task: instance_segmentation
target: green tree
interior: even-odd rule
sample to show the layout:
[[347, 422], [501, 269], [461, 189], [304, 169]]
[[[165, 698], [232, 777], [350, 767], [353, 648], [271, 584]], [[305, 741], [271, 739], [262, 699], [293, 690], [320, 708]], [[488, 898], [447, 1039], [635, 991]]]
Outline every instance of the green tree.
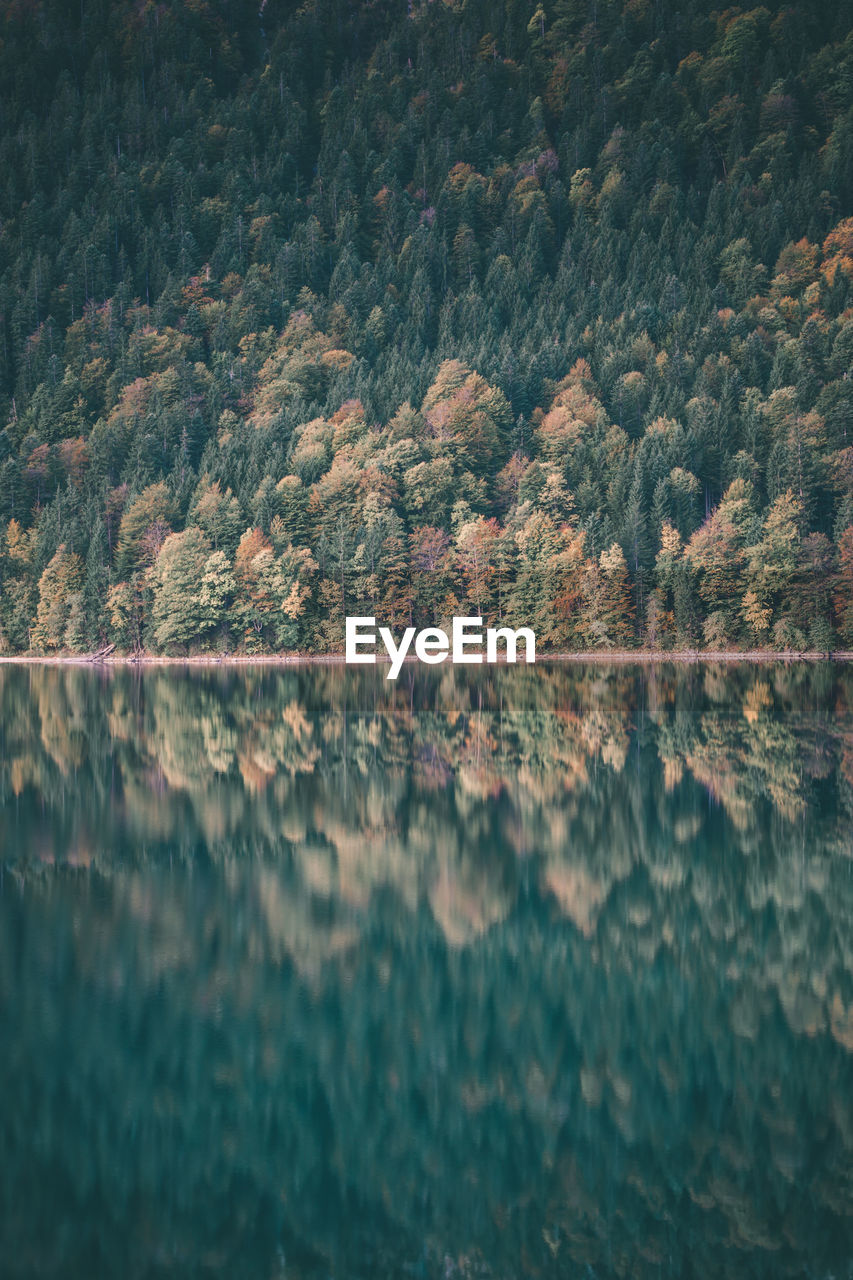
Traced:
[[716, 615], [715, 634], [718, 641], [723, 630], [731, 639], [737, 628], [736, 614], [744, 594], [744, 575], [747, 562], [745, 549], [755, 525], [752, 509], [754, 494], [750, 482], [738, 479], [729, 486], [719, 505], [698, 531], [694, 533], [685, 549], [685, 556], [698, 578], [698, 591], [708, 613]]
[[624, 554], [618, 543], [613, 543], [610, 548], [602, 552], [597, 562], [590, 563], [586, 570], [583, 587], [583, 635], [592, 648], [610, 648], [628, 646], [634, 640], [632, 593]]
[[230, 606], [236, 591], [236, 581], [228, 558], [223, 550], [214, 550], [205, 561], [199, 592], [199, 601], [201, 620], [200, 633], [205, 635], [228, 628]]
[[841, 534], [838, 549], [838, 567], [833, 596], [836, 624], [840, 635], [847, 646], [853, 646], [853, 524]]
[[802, 518], [802, 505], [790, 489], [775, 500], [765, 518], [760, 539], [747, 549], [744, 581], [743, 614], [752, 635], [758, 641], [765, 640], [781, 606], [789, 597], [792, 583], [798, 566], [799, 537], [799, 524]]
[[153, 599], [152, 604], [153, 634], [158, 647], [166, 649], [178, 646], [187, 648], [199, 639], [209, 627], [209, 616], [203, 603], [200, 589], [202, 585], [210, 551], [210, 543], [200, 529], [191, 527], [180, 533], [172, 533], [163, 541], [152, 572]]
[[231, 556], [235, 551], [244, 526], [239, 503], [229, 487], [222, 491], [219, 481], [211, 481], [205, 477], [199, 482], [189, 512], [189, 521], [199, 527], [209, 540], [214, 551], [222, 550]]
[[151, 567], [165, 538], [171, 531], [171, 525], [175, 518], [174, 504], [170, 491], [162, 480], [144, 489], [125, 509], [120, 521], [115, 562], [116, 574], [121, 579]]

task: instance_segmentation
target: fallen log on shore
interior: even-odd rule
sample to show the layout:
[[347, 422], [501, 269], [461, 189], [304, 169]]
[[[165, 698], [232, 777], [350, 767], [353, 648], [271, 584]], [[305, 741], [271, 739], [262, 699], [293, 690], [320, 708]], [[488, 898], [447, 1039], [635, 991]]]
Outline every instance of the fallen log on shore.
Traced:
[[104, 647], [95, 653], [88, 656], [88, 662], [97, 662], [102, 661], [111, 655], [117, 646], [113, 643]]

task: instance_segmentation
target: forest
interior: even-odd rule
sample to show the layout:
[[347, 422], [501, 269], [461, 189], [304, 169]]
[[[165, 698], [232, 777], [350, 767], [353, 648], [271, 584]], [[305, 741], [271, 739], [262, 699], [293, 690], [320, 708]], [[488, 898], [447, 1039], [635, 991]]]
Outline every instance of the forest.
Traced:
[[88, 653], [108, 644], [132, 653], [341, 652], [346, 615], [368, 615], [387, 626], [444, 624], [455, 613], [534, 628], [540, 650], [853, 650], [853, 4], [826, 0], [711, 11], [696, 0], [303, 0], [92, 0], [1, 0], [0, 26], [0, 654]]

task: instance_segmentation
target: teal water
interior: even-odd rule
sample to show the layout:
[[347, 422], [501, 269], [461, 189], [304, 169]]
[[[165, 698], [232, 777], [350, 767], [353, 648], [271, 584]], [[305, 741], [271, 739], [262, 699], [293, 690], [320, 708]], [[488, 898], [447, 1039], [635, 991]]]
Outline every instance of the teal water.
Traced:
[[4, 1277], [573, 1277], [850, 1276], [853, 1265], [853, 668], [840, 666], [581, 668], [538, 665], [533, 669], [406, 669], [394, 687], [378, 673], [328, 667], [175, 671], [0, 668], [0, 1274]]

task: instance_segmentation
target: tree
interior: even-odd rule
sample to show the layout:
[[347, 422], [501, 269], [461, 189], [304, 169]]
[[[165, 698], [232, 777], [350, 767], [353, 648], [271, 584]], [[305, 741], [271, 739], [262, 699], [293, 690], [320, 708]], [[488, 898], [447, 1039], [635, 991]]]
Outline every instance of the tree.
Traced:
[[460, 574], [460, 585], [459, 598], [471, 608], [476, 616], [493, 616], [496, 568], [495, 563], [496, 541], [500, 532], [497, 520], [478, 517], [462, 524], [457, 531], [455, 541], [456, 556]]
[[437, 457], [447, 458], [460, 470], [468, 471], [476, 477], [496, 474], [508, 457], [510, 433], [513, 421], [512, 411], [502, 392], [458, 360], [449, 360], [442, 364], [423, 401], [422, 410], [427, 434]]
[[112, 640], [120, 650], [138, 652], [142, 646], [143, 612], [141, 594], [128, 582], [121, 582], [110, 586], [107, 596], [106, 605], [110, 623], [110, 633]]
[[728, 244], [720, 256], [720, 276], [726, 285], [733, 305], [740, 310], [753, 295], [760, 293], [766, 282], [766, 268], [760, 263], [755, 263], [749, 241], [742, 237]]
[[584, 636], [594, 648], [610, 648], [629, 645], [634, 638], [632, 593], [624, 554], [618, 543], [613, 543], [607, 550], [602, 552], [597, 562], [592, 562], [586, 570], [583, 589], [584, 604], [583, 623]]
[[205, 562], [199, 592], [199, 602], [201, 617], [201, 634], [210, 634], [218, 629], [226, 627], [229, 619], [229, 607], [236, 591], [236, 581], [229, 561], [224, 551], [214, 549]]
[[419, 619], [438, 625], [440, 620], [453, 614], [455, 606], [455, 597], [451, 597], [452, 587], [452, 566], [451, 539], [444, 530], [428, 525], [423, 525], [414, 529], [410, 535], [410, 560], [413, 572], [413, 592], [415, 605]]
[[843, 531], [839, 541], [838, 556], [838, 568], [833, 596], [836, 624], [840, 635], [848, 646], [853, 646], [853, 524]]
[[156, 643], [161, 648], [180, 646], [187, 648], [209, 628], [209, 614], [202, 600], [200, 590], [210, 552], [210, 543], [200, 529], [191, 526], [183, 532], [170, 534], [161, 545], [152, 573], [153, 600], [152, 605], [152, 618]]
[[835, 555], [829, 540], [822, 532], [809, 533], [799, 544], [797, 566], [792, 592], [793, 599], [791, 612], [798, 625], [803, 627], [809, 638], [810, 648], [824, 652], [831, 650], [834, 642], [831, 618], [832, 614], [831, 601]]
[[654, 617], [662, 645], [690, 646], [695, 637], [695, 603], [693, 597], [692, 571], [690, 562], [685, 559], [683, 544], [678, 530], [665, 519], [661, 527], [661, 545], [655, 563], [656, 598], [658, 602], [658, 611]]
[[764, 641], [783, 602], [788, 598], [798, 563], [799, 537], [799, 523], [802, 518], [802, 505], [790, 489], [775, 500], [764, 520], [761, 538], [746, 550], [745, 588], [742, 611], [753, 638]]
[[214, 551], [222, 550], [229, 555], [233, 555], [244, 527], [239, 503], [228, 487], [223, 494], [219, 481], [211, 481], [205, 477], [199, 482], [189, 512], [189, 520], [200, 528], [209, 540]]
[[[79, 556], [67, 550], [65, 544], [61, 544], [41, 575], [38, 585], [39, 596], [36, 622], [32, 632], [32, 647], [39, 652], [61, 649], [65, 643], [65, 634], [73, 601], [79, 613], [79, 602], [76, 598], [83, 583], [83, 562]], [[71, 637], [76, 641], [79, 636], [76, 621]]]
[[412, 604], [406, 540], [403, 522], [389, 503], [378, 493], [369, 493], [364, 502], [358, 543], [353, 558], [353, 567], [357, 575], [355, 591], [364, 603], [363, 611], [372, 613], [390, 626], [411, 622]]
[[244, 533], [235, 556], [234, 575], [236, 590], [233, 613], [243, 632], [243, 643], [249, 652], [259, 652], [266, 648], [295, 648], [303, 637], [302, 622], [311, 594], [311, 580], [317, 569], [317, 563], [306, 549], [287, 546], [279, 557], [275, 557], [272, 546], [261, 530], [252, 528]]
[[542, 644], [574, 645], [579, 636], [578, 612], [585, 561], [584, 550], [584, 535], [567, 524], [557, 524], [551, 516], [537, 509], [522, 508], [518, 515], [518, 526], [512, 534], [515, 547], [514, 570], [508, 592], [506, 617], [513, 625], [531, 625]]
[[304, 625], [312, 594], [312, 581], [318, 567], [309, 550], [288, 545], [275, 562], [271, 583], [271, 590], [277, 606], [277, 612], [273, 621], [273, 639], [278, 650], [298, 648], [305, 643]]
[[98, 513], [94, 513], [85, 565], [85, 572], [82, 601], [81, 605], [86, 646], [95, 648], [106, 639], [104, 604], [109, 586], [108, 552], [106, 528]]
[[120, 520], [116, 558], [116, 573], [120, 579], [151, 567], [165, 538], [171, 530], [171, 523], [175, 517], [174, 503], [168, 488], [162, 480], [144, 489], [125, 509]]
[[67, 619], [63, 637], [64, 648], [79, 654], [87, 649], [88, 631], [85, 607], [84, 591], [76, 591], [69, 594], [67, 601]]
[[746, 564], [745, 548], [755, 524], [752, 513], [753, 491], [750, 482], [739, 479], [730, 485], [718, 507], [693, 535], [685, 548], [685, 556], [698, 577], [698, 591], [710, 614], [719, 615], [714, 632], [719, 637], [723, 618], [726, 633], [731, 634], [735, 626], [734, 618], [744, 593], [743, 581]]
[[252, 528], [245, 531], [241, 538], [234, 560], [234, 576], [237, 588], [234, 610], [236, 618], [244, 633], [244, 641], [250, 650], [261, 648], [265, 629], [269, 626], [275, 602], [270, 591], [269, 572], [273, 559], [272, 545], [260, 529]]

